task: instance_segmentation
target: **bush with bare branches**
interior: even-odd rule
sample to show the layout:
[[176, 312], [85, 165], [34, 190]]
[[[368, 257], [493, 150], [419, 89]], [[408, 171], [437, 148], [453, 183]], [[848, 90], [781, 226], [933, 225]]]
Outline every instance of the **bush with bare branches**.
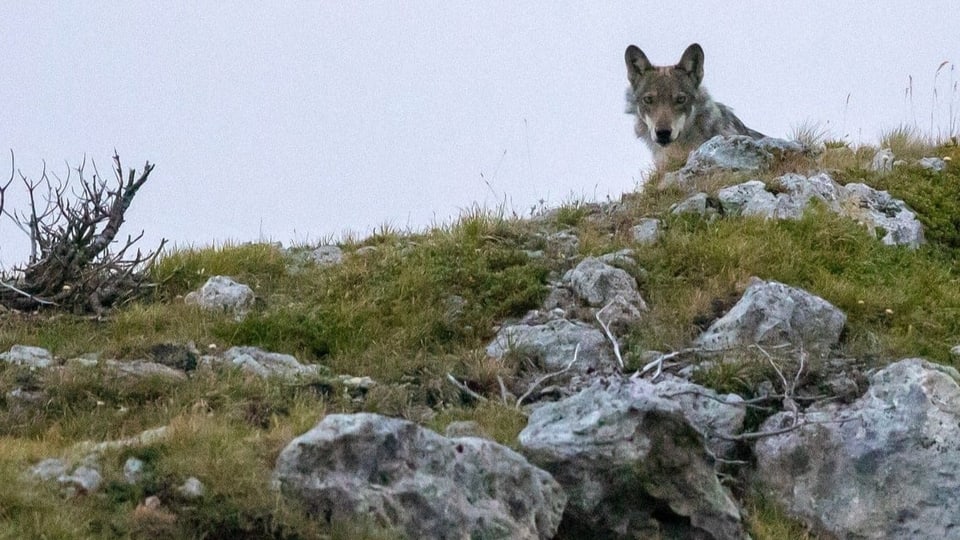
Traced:
[[[54, 307], [75, 312], [102, 315], [106, 309], [140, 295], [149, 285], [145, 271], [161, 251], [165, 241], [154, 251], [143, 253], [138, 249], [131, 258], [127, 253], [143, 235], [129, 236], [117, 250], [113, 245], [132, 201], [155, 167], [147, 161], [139, 175], [131, 168], [125, 178], [119, 155], [113, 156], [115, 182], [101, 177], [94, 163], [92, 179], [85, 177], [85, 161], [61, 179], [54, 173], [51, 181], [45, 167], [39, 179], [31, 180], [17, 170], [29, 200], [27, 209], [20, 212], [4, 208], [7, 193], [15, 178], [13, 165], [9, 180], [0, 187], [0, 212], [29, 237], [31, 245], [30, 261], [9, 275], [0, 275], [0, 305], [16, 310], [32, 310], [48, 307]], [[77, 173], [77, 181], [71, 186], [71, 174]]]

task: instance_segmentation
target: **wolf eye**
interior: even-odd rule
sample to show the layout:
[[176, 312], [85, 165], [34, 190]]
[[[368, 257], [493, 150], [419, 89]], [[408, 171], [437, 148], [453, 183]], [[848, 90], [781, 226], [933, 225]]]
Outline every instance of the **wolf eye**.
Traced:
[[675, 103], [679, 105], [685, 104], [687, 100], [687, 96], [680, 94], [682, 95], [677, 95], [675, 98]]
[[651, 96], [647, 95], [641, 98], [642, 102], [647, 105], [653, 104], [654, 100], [655, 99]]

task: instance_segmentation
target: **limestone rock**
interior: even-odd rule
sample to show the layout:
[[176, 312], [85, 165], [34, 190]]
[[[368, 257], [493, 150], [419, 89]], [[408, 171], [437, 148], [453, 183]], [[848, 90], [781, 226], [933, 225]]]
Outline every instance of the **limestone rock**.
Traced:
[[202, 497], [205, 492], [205, 487], [201, 481], [195, 477], [188, 477], [183, 484], [176, 489], [177, 494], [186, 499], [197, 499]]
[[574, 359], [574, 353], [579, 350], [571, 370], [579, 372], [612, 370], [616, 363], [606, 338], [601, 330], [582, 322], [574, 322], [564, 319], [554, 319], [543, 324], [531, 325], [520, 324], [503, 326], [486, 349], [488, 355], [495, 358], [501, 358], [507, 354], [513, 352], [533, 357], [545, 371], [551, 372], [563, 369]]
[[718, 171], [753, 171], [767, 168], [779, 160], [787, 159], [793, 156], [815, 154], [815, 150], [798, 142], [769, 137], [761, 139], [754, 139], [748, 136], [718, 136], [708, 140], [690, 154], [685, 166], [678, 171], [665, 175], [663, 183], [686, 183], [694, 177]]
[[654, 218], [642, 218], [637, 224], [630, 228], [631, 236], [636, 243], [643, 245], [654, 244], [659, 237], [661, 230], [661, 220]]
[[74, 470], [71, 474], [59, 476], [57, 480], [62, 486], [66, 488], [69, 494], [87, 494], [95, 492], [100, 486], [103, 480], [99, 471], [92, 467], [81, 465]]
[[937, 157], [925, 157], [918, 160], [917, 165], [922, 168], [929, 169], [934, 171], [939, 172], [943, 171], [946, 167], [946, 162], [944, 159]]
[[832, 211], [855, 220], [868, 228], [870, 232], [884, 231], [883, 242], [889, 245], [905, 245], [914, 249], [923, 243], [923, 228], [916, 215], [903, 201], [892, 197], [885, 191], [879, 191], [860, 183], [853, 183], [842, 186], [837, 183], [826, 173], [819, 173], [808, 177], [790, 173], [775, 180], [779, 192], [775, 195], [768, 191], [765, 183], [755, 180], [724, 188], [718, 191], [718, 198], [725, 215], [757, 216], [776, 219], [800, 219], [811, 201], [816, 200]]
[[29, 474], [38, 479], [44, 481], [51, 480], [66, 474], [68, 467], [67, 463], [63, 460], [58, 458], [49, 458], [41, 461], [30, 469]]
[[231, 348], [223, 352], [223, 360], [218, 361], [235, 366], [246, 372], [265, 378], [273, 376], [285, 377], [308, 376], [316, 375], [321, 371], [321, 367], [317, 365], [308, 365], [302, 364], [294, 357], [290, 355], [265, 351], [256, 347], [243, 346]]
[[0, 353], [0, 361], [4, 361], [14, 365], [20, 365], [32, 368], [45, 368], [53, 365], [54, 361], [53, 356], [48, 350], [38, 347], [19, 345], [13, 345], [9, 351], [4, 353]]
[[333, 245], [324, 245], [316, 248], [310, 254], [310, 259], [318, 265], [321, 266], [334, 266], [341, 263], [344, 257], [342, 249], [340, 247]]
[[571, 289], [575, 295], [592, 307], [603, 307], [618, 297], [622, 298], [628, 303], [640, 310], [646, 311], [647, 307], [638, 290], [636, 280], [625, 271], [610, 265], [596, 258], [588, 257], [566, 273], [563, 278], [563, 284]]
[[408, 421], [365, 413], [349, 415], [330, 414], [308, 432], [292, 441], [280, 454], [274, 472], [275, 482], [283, 493], [303, 501], [308, 511], [329, 521], [353, 517], [371, 517], [382, 525], [396, 528], [411, 538], [512, 538], [520, 539], [551, 538], [555, 535], [566, 499], [562, 489], [547, 473], [532, 466], [520, 455], [494, 442], [472, 437], [448, 439]]
[[188, 304], [195, 304], [204, 309], [215, 311], [223, 311], [231, 313], [239, 320], [243, 318], [252, 306], [255, 298], [253, 290], [246, 285], [238, 283], [229, 277], [225, 276], [213, 276], [197, 291], [192, 292], [186, 295], [184, 302]]
[[706, 217], [711, 217], [716, 214], [716, 210], [709, 205], [709, 196], [705, 193], [701, 192], [693, 195], [671, 207], [671, 214], [695, 214]]
[[[758, 477], [767, 491], [791, 513], [828, 536], [844, 538], [957, 538], [960, 528], [960, 477], [954, 472], [960, 469], [960, 376], [953, 368], [935, 365], [919, 359], [908, 359], [894, 363], [872, 375], [867, 393], [849, 405], [830, 404], [810, 407], [799, 419], [807, 424], [796, 430], [757, 441], [755, 451], [758, 462]], [[780, 413], [768, 419], [760, 428], [769, 431], [793, 424], [790, 413]]]
[[[719, 394], [713, 390], [672, 375], [667, 374], [655, 384], [649, 384], [649, 391], [660, 397], [672, 401], [680, 406], [685, 417], [706, 439], [708, 446], [714, 455], [720, 457], [730, 457], [735, 448], [735, 443], [723, 437], [739, 434], [742, 430], [746, 415], [746, 409], [743, 403], [743, 398], [735, 394]], [[641, 379], [635, 383], [641, 385], [647, 381]]]
[[123, 467], [123, 476], [125, 481], [129, 484], [135, 484], [139, 483], [143, 480], [145, 472], [144, 473], [145, 463], [141, 460], [132, 456], [126, 460]]
[[908, 208], [902, 200], [895, 199], [885, 191], [879, 191], [861, 183], [851, 183], [844, 186], [843, 209], [841, 213], [862, 223], [872, 232], [881, 230], [885, 233], [881, 241], [888, 245], [905, 245], [914, 249], [924, 242], [923, 229], [914, 212]]
[[775, 347], [786, 345], [817, 354], [824, 354], [837, 344], [846, 321], [845, 314], [828, 302], [805, 291], [774, 281], [763, 281], [754, 277], [736, 305], [720, 318], [712, 323], [695, 341], [695, 346], [712, 351], [748, 346], [754, 344]]
[[560, 533], [567, 538], [701, 538], [738, 539], [746, 537], [738, 508], [716, 477], [713, 461], [706, 449], [703, 437], [685, 418], [679, 405], [652, 392], [650, 382], [638, 381], [598, 382], [575, 396], [539, 407], [531, 414], [528, 425], [518, 436], [522, 451], [534, 463], [551, 473], [566, 489], [569, 499]]

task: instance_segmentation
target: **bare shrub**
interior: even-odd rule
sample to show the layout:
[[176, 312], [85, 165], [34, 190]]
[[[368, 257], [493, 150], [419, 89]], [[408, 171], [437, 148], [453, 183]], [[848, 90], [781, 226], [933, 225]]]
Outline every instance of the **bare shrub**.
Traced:
[[31, 251], [28, 264], [15, 268], [11, 275], [0, 275], [0, 305], [16, 310], [33, 310], [48, 307], [54, 307], [79, 313], [94, 313], [99, 316], [107, 309], [137, 296], [150, 286], [145, 271], [161, 251], [165, 241], [154, 251], [142, 253], [138, 248], [133, 256], [127, 254], [143, 235], [130, 236], [123, 242], [115, 241], [132, 200], [154, 169], [154, 165], [146, 162], [140, 174], [131, 168], [125, 178], [119, 155], [114, 154], [113, 159], [115, 180], [111, 182], [101, 177], [94, 164], [92, 178], [85, 177], [86, 162], [68, 172], [66, 179], [61, 179], [54, 173], [50, 179], [45, 166], [40, 177], [34, 181], [16, 171], [25, 189], [29, 203], [25, 211], [15, 211], [4, 208], [7, 193], [13, 184], [15, 177], [13, 165], [10, 177], [0, 188], [0, 215], [4, 215], [30, 238]]

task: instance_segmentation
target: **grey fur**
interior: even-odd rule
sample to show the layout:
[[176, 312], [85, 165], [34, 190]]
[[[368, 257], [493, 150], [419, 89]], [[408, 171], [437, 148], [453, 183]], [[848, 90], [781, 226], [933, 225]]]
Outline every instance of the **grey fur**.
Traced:
[[651, 64], [644, 53], [634, 45], [629, 46], [625, 53], [629, 86], [626, 93], [627, 113], [637, 116], [635, 127], [636, 134], [650, 149], [658, 164], [662, 164], [672, 155], [684, 156], [707, 140], [717, 135], [746, 135], [758, 139], [766, 136], [745, 126], [729, 107], [714, 101], [702, 85], [704, 56], [701, 46], [695, 43], [687, 48], [677, 65], [660, 67]]

